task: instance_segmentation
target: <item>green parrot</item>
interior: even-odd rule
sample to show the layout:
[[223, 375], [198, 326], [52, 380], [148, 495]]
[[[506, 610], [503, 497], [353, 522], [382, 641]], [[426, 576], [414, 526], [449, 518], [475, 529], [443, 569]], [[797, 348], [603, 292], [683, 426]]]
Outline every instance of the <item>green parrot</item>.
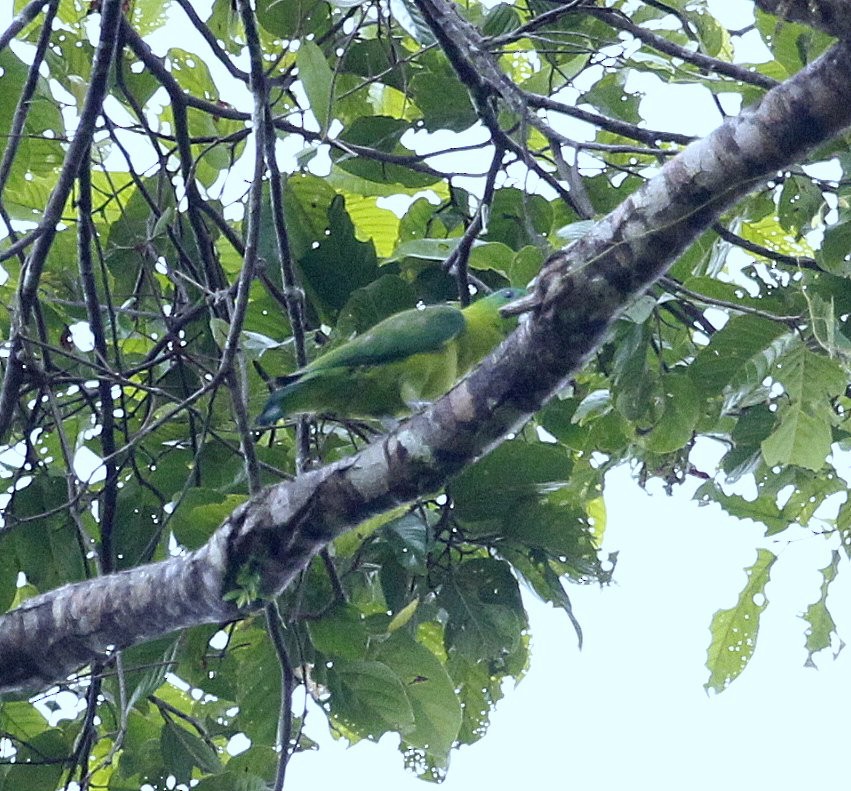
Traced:
[[501, 307], [525, 295], [527, 290], [519, 288], [503, 288], [463, 309], [446, 304], [407, 310], [391, 316], [344, 344], [319, 357], [301, 369], [276, 380], [278, 387], [271, 395], [257, 421], [259, 426], [269, 426], [288, 415], [310, 413], [328, 413], [347, 418], [391, 418], [408, 413], [446, 393], [454, 383], [503, 340], [517, 324], [516, 318], [503, 318], [498, 311]]

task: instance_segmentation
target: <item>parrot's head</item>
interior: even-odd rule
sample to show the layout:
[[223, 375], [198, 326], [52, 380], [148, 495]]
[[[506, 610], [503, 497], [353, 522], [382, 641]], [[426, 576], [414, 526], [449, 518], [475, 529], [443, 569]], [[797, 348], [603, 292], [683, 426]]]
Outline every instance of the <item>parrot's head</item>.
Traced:
[[464, 310], [465, 315], [474, 322], [481, 321], [491, 326], [497, 324], [507, 334], [517, 326], [517, 317], [502, 317], [499, 310], [506, 305], [528, 294], [527, 289], [518, 287], [505, 287], [494, 292], [473, 303]]
[[505, 287], [494, 292], [480, 300], [483, 305], [487, 305], [489, 309], [498, 309], [528, 294], [528, 289], [517, 287]]

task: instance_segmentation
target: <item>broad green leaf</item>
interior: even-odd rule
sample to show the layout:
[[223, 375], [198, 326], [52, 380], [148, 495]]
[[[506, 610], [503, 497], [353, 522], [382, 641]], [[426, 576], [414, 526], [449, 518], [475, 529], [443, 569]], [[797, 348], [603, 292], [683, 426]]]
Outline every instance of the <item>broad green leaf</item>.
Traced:
[[68, 491], [64, 484], [46, 475], [38, 475], [27, 486], [16, 492], [6, 509], [7, 516], [23, 521], [6, 539], [5, 552], [17, 558], [16, 567], [26, 574], [29, 582], [43, 592], [68, 581], [77, 581], [85, 577], [85, 567], [79, 539], [74, 523], [68, 512]]
[[768, 215], [756, 221], [742, 223], [739, 233], [743, 238], [768, 249], [784, 255], [809, 257], [813, 255], [813, 251], [809, 244], [797, 233], [788, 232], [782, 228], [776, 216]]
[[625, 327], [620, 334], [618, 347], [613, 361], [614, 375], [612, 391], [616, 408], [627, 420], [636, 421], [646, 418], [648, 412], [657, 400], [655, 396], [659, 384], [657, 372], [648, 363], [648, 356], [650, 336], [648, 323], [636, 324], [624, 322]]
[[15, 597], [17, 588], [17, 581], [18, 565], [15, 556], [10, 552], [0, 553], [0, 613], [4, 612], [8, 609]]
[[667, 453], [680, 449], [692, 439], [699, 415], [700, 395], [692, 380], [684, 373], [672, 373], [662, 378], [661, 385], [664, 395], [664, 411], [654, 427], [644, 440], [648, 449], [658, 453]]
[[578, 647], [582, 649], [583, 635], [582, 630], [574, 613], [572, 602], [559, 575], [553, 570], [550, 559], [540, 552], [533, 551], [526, 554], [510, 549], [501, 553], [542, 600], [550, 603], [564, 610], [575, 630], [578, 642]]
[[4, 703], [0, 709], [0, 728], [5, 733], [14, 738], [29, 741], [49, 729], [48, 723], [40, 712], [26, 701], [10, 701]]
[[829, 226], [825, 230], [825, 236], [823, 244], [817, 253], [817, 259], [820, 265], [827, 271], [839, 276], [847, 277], [851, 272], [851, 259], [848, 254], [851, 249], [851, 220], [846, 220]]
[[481, 558], [463, 562], [446, 577], [437, 600], [448, 614], [445, 636], [447, 650], [459, 652], [472, 661], [487, 658], [498, 660], [516, 651], [526, 625], [526, 616], [516, 582], [506, 562]]
[[345, 305], [353, 291], [370, 284], [377, 276], [377, 260], [372, 243], [358, 241], [343, 198], [336, 195], [331, 201], [320, 232], [308, 250], [298, 257], [297, 262], [301, 282], [320, 318], [331, 321]]
[[416, 41], [421, 45], [428, 46], [436, 43], [432, 32], [415, 3], [411, 0], [390, 0], [390, 10], [398, 24]]
[[482, 32], [487, 36], [496, 36], [503, 35], [515, 29], [520, 26], [520, 19], [517, 10], [512, 6], [505, 3], [499, 3], [490, 10], [485, 18], [482, 28]]
[[535, 501], [565, 484], [569, 477], [572, 465], [570, 457], [563, 449], [549, 445], [528, 443], [517, 441], [504, 444], [476, 464], [466, 470], [447, 487], [454, 501], [456, 518], [465, 521], [483, 521], [503, 518], [520, 502], [531, 500]]
[[403, 678], [384, 662], [374, 660], [347, 662], [339, 659], [328, 671], [328, 682], [332, 717], [352, 731], [356, 737], [377, 740], [386, 732], [397, 732], [404, 737], [416, 730], [415, 714]]
[[793, 175], [785, 180], [780, 196], [778, 206], [778, 218], [781, 225], [786, 231], [806, 231], [811, 224], [824, 203], [824, 197], [820, 188], [809, 177]]
[[238, 630], [232, 636], [233, 646], [224, 662], [215, 664], [220, 674], [225, 677], [224, 682], [232, 684], [236, 680], [236, 702], [241, 706], [240, 729], [256, 744], [273, 746], [276, 741], [281, 697], [281, 666], [270, 637], [264, 630], [246, 625], [246, 628]]
[[152, 780], [160, 779], [164, 781], [168, 771], [165, 767], [160, 742], [160, 738], [163, 725], [162, 718], [156, 709], [149, 710], [146, 717], [139, 709], [133, 709], [128, 713], [124, 746], [121, 753], [115, 779], [133, 777], [137, 775], [144, 776]]
[[399, 218], [389, 209], [378, 207], [377, 202], [378, 198], [355, 195], [348, 195], [346, 204], [348, 212], [352, 220], [357, 238], [362, 242], [371, 241], [374, 246], [378, 256], [385, 256], [391, 254], [397, 239], [399, 228]]
[[180, 544], [188, 549], [194, 549], [204, 544], [236, 507], [245, 501], [245, 495], [226, 495], [207, 489], [196, 489], [188, 490], [180, 503], [181, 507], [175, 510], [170, 521], [170, 525], [176, 539]]
[[352, 605], [337, 605], [318, 619], [308, 622], [308, 630], [314, 646], [323, 653], [329, 656], [354, 661], [364, 658], [369, 638], [369, 634], [366, 628], [363, 613]]
[[400, 566], [414, 573], [425, 574], [427, 569], [426, 563], [428, 550], [431, 543], [430, 527], [417, 513], [410, 513], [384, 525], [382, 532], [384, 538], [390, 546]]
[[467, 90], [458, 79], [448, 62], [444, 58], [426, 56], [421, 61], [425, 69], [416, 74], [410, 82], [407, 93], [423, 114], [423, 123], [426, 130], [433, 132], [443, 128], [460, 133], [476, 123], [477, 118]]
[[45, 756], [54, 756], [67, 755], [72, 746], [66, 735], [57, 728], [47, 729], [22, 743], [16, 743], [17, 751], [14, 763], [1, 768], [6, 770], [0, 777], [0, 791], [39, 791], [57, 788], [64, 771], [62, 761], [45, 761]]
[[762, 452], [768, 466], [793, 464], [813, 470], [818, 470], [823, 467], [830, 449], [831, 439], [830, 423], [823, 411], [819, 414], [813, 414], [804, 404], [795, 404], [782, 412], [779, 427], [761, 443]]
[[165, 764], [170, 767], [178, 782], [188, 783], [192, 776], [192, 771], [195, 766], [205, 772], [216, 772], [221, 771], [221, 764], [215, 750], [206, 743], [196, 734], [184, 727], [171, 722], [166, 722], [163, 728], [160, 744]]
[[771, 568], [777, 557], [767, 549], [759, 549], [756, 562], [746, 569], [747, 581], [734, 608], [716, 611], [710, 628], [712, 639], [707, 655], [707, 667], [711, 674], [704, 688], [720, 693], [741, 674], [751, 659], [756, 643], [760, 616], [768, 603], [764, 591], [769, 580]]
[[832, 440], [831, 426], [832, 414], [830, 399], [844, 391], [846, 386], [846, 373], [838, 362], [809, 350], [801, 343], [797, 343], [779, 359], [773, 373], [783, 385], [792, 403], [780, 412], [780, 426], [760, 444], [766, 461], [770, 465], [793, 464], [818, 471], [824, 466]]
[[[394, 183], [406, 188], [422, 189], [431, 185], [440, 180], [436, 176], [391, 160], [391, 158], [361, 156], [339, 149], [333, 149], [332, 158], [339, 167], [356, 176], [383, 184]], [[411, 158], [416, 165], [421, 161], [415, 158], [414, 152], [404, 146], [399, 142], [402, 135], [412, 127], [406, 120], [383, 116], [368, 116], [357, 119], [345, 129], [339, 138], [345, 148], [347, 143], [370, 148], [396, 157]]]
[[167, 674], [174, 670], [180, 646], [180, 639], [170, 636], [125, 649], [122, 653], [125, 670], [124, 676], [121, 680], [111, 677], [106, 678], [106, 688], [117, 697], [125, 693], [128, 709], [141, 704], [148, 696], [160, 689], [165, 682]]
[[336, 329], [342, 339], [362, 333], [382, 320], [396, 313], [415, 307], [416, 303], [414, 292], [411, 285], [396, 275], [383, 275], [367, 285], [354, 291], [342, 309], [337, 322]]
[[414, 717], [414, 727], [404, 734], [400, 748], [406, 756], [406, 763], [421, 775], [431, 779], [442, 779], [448, 766], [450, 751], [458, 735], [462, 719], [461, 705], [455, 692], [453, 682], [444, 666], [435, 655], [404, 631], [396, 631], [389, 639], [378, 646], [375, 657], [393, 670], [403, 681]]
[[459, 654], [452, 654], [448, 660], [448, 668], [457, 690], [462, 705], [463, 717], [458, 739], [461, 744], [473, 744], [484, 736], [489, 726], [491, 711], [504, 694], [498, 677], [491, 674], [485, 663], [472, 661]]
[[779, 354], [771, 351], [773, 342], [784, 334], [786, 328], [778, 322], [750, 315], [733, 317], [721, 330], [714, 334], [708, 346], [700, 350], [689, 370], [689, 374], [699, 389], [707, 394], [720, 393], [735, 382], [735, 388], [743, 393], [758, 387]]
[[302, 41], [296, 59], [299, 77], [309, 100], [311, 109], [318, 122], [323, 133], [327, 130], [332, 116], [333, 104], [333, 73], [324, 54], [318, 45], [312, 41]]
[[830, 358], [825, 355], [810, 351], [803, 343], [796, 343], [778, 362], [773, 374], [783, 385], [792, 400], [810, 404], [823, 403], [830, 398], [844, 392], [847, 383], [845, 370], [839, 361]]

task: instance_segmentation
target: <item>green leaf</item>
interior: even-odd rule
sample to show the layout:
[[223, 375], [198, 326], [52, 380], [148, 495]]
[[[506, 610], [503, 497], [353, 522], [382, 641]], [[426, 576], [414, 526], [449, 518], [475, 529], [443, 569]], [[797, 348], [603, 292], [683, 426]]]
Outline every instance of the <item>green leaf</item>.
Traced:
[[236, 507], [246, 501], [246, 495], [227, 495], [207, 489], [190, 489], [183, 498], [179, 507], [173, 513], [170, 524], [175, 537], [180, 544], [189, 549], [195, 549], [204, 544]]
[[761, 548], [758, 552], [756, 563], [746, 569], [747, 581], [734, 608], [716, 611], [710, 628], [712, 639], [707, 655], [707, 666], [711, 674], [704, 688], [720, 693], [745, 669], [754, 651], [759, 627], [759, 618], [768, 603], [764, 591], [770, 577], [770, 570], [777, 557], [769, 551]]
[[485, 237], [488, 241], [501, 242], [513, 250], [519, 251], [528, 246], [540, 249], [545, 240], [553, 230], [553, 225], [556, 220], [556, 209], [544, 198], [513, 187], [496, 190], [488, 218]]
[[369, 640], [369, 634], [366, 628], [363, 613], [352, 605], [338, 605], [318, 619], [308, 622], [308, 629], [314, 646], [324, 654], [349, 660], [359, 660], [364, 658]]
[[[241, 708], [239, 721], [240, 729], [256, 744], [273, 746], [276, 739], [281, 696], [281, 666], [270, 637], [265, 630], [248, 626], [234, 632], [232, 639], [234, 646], [223, 663], [216, 663], [218, 673], [224, 677], [223, 684], [232, 684], [236, 678], [236, 701]], [[285, 640], [291, 636], [286, 632]]]
[[124, 650], [122, 654], [125, 670], [120, 687], [117, 679], [107, 676], [106, 685], [116, 697], [126, 693], [128, 708], [135, 706], [159, 689], [166, 680], [166, 675], [174, 669], [181, 642], [173, 636], [163, 638], [138, 645]]
[[773, 351], [772, 343], [787, 331], [783, 324], [751, 315], [733, 317], [721, 330], [714, 334], [708, 346], [698, 352], [689, 372], [698, 389], [707, 394], [721, 393], [728, 386], [739, 391], [742, 396], [758, 387], [780, 353]]
[[636, 421], [643, 418], [656, 400], [654, 396], [659, 384], [656, 372], [650, 368], [647, 361], [650, 336], [648, 323], [635, 324], [623, 321], [613, 362], [614, 375], [612, 391], [616, 408], [627, 420]]
[[572, 462], [568, 453], [561, 448], [541, 443], [528, 443], [521, 441], [505, 442], [487, 456], [460, 474], [448, 487], [448, 491], [454, 502], [456, 518], [465, 521], [482, 521], [502, 518], [521, 501], [536, 500], [564, 484], [570, 476]]
[[762, 452], [766, 462], [769, 466], [793, 464], [816, 471], [824, 467], [832, 439], [830, 423], [825, 414], [814, 414], [802, 404], [794, 404], [782, 412], [779, 427], [761, 443]]
[[[805, 666], [814, 667], [813, 655], [831, 646], [832, 635], [838, 635], [836, 625], [827, 607], [827, 598], [830, 586], [836, 577], [839, 568], [840, 554], [838, 550], [833, 550], [831, 554], [831, 562], [821, 570], [822, 580], [819, 599], [808, 607], [806, 613], [802, 616], [808, 623], [805, 646], [808, 653]], [[845, 644], [840, 641], [836, 656]]]
[[64, 772], [63, 762], [57, 757], [67, 756], [72, 747], [66, 735], [58, 727], [45, 730], [23, 743], [16, 743], [17, 751], [13, 765], [0, 766], [0, 770], [5, 769], [5, 773], [0, 773], [0, 791], [39, 791], [60, 787], [60, 779]]
[[769, 535], [785, 530], [789, 525], [777, 505], [775, 496], [760, 496], [753, 500], [748, 500], [738, 495], [727, 495], [714, 481], [708, 481], [695, 492], [694, 499], [700, 502], [716, 502], [726, 511], [733, 516], [742, 519], [750, 519], [765, 526]]
[[0, 731], [12, 738], [28, 741], [32, 740], [39, 734], [48, 730], [49, 726], [43, 715], [27, 701], [9, 701], [0, 706]]
[[17, 560], [14, 554], [10, 552], [0, 552], [0, 613], [5, 612], [14, 600], [17, 589], [17, 579], [18, 567]]
[[832, 411], [830, 399], [846, 390], [846, 372], [841, 364], [825, 356], [811, 351], [802, 343], [798, 342], [778, 360], [773, 372], [778, 381], [782, 383], [792, 403], [781, 411], [779, 427], [760, 444], [766, 461], [770, 465], [793, 464], [818, 471], [824, 466], [832, 440]]
[[416, 302], [413, 289], [406, 281], [396, 275], [383, 275], [367, 285], [354, 291], [340, 312], [336, 327], [340, 337], [347, 338], [363, 332], [389, 316], [415, 306]]
[[160, 741], [163, 720], [157, 709], [150, 707], [144, 715], [138, 708], [131, 709], [128, 716], [123, 749], [120, 754], [116, 779], [143, 776], [153, 783], [159, 779], [164, 782], [168, 772], [164, 766]]
[[330, 710], [333, 718], [349, 729], [354, 737], [378, 740], [385, 732], [396, 732], [404, 736], [415, 731], [416, 724], [414, 712], [403, 679], [383, 661], [362, 661], [346, 662], [339, 659], [328, 671], [328, 685], [330, 693]]
[[438, 603], [449, 613], [444, 636], [447, 650], [459, 652], [472, 661], [487, 658], [498, 660], [518, 649], [527, 622], [518, 587], [507, 563], [487, 558], [478, 558], [467, 561], [452, 569], [445, 579], [438, 596]]
[[482, 26], [482, 31], [485, 36], [498, 36], [506, 34], [520, 26], [520, 19], [516, 8], [505, 3], [500, 3], [490, 9]]
[[309, 100], [311, 109], [320, 126], [320, 130], [324, 133], [327, 129], [332, 116], [333, 102], [333, 73], [324, 54], [318, 45], [312, 41], [302, 40], [296, 59], [299, 77]]
[[774, 374], [783, 385], [792, 399], [809, 403], [817, 403], [844, 392], [846, 385], [846, 371], [839, 362], [824, 355], [810, 351], [803, 343], [798, 343], [778, 361]]
[[425, 46], [432, 46], [435, 42], [435, 38], [430, 28], [424, 19], [418, 8], [412, 0], [390, 0], [390, 9], [396, 22], [419, 44]]
[[782, 227], [788, 231], [806, 231], [824, 204], [824, 197], [820, 188], [807, 176], [791, 175], [785, 180], [778, 202], [778, 218]]
[[448, 667], [462, 705], [463, 717], [458, 739], [461, 744], [473, 744], [484, 736], [490, 724], [490, 714], [496, 703], [503, 697], [502, 676], [491, 673], [486, 663], [469, 660], [463, 655], [456, 653], [448, 658]]
[[396, 560], [401, 567], [414, 574], [425, 574], [427, 569], [426, 564], [427, 555], [431, 539], [429, 526], [418, 514], [410, 513], [386, 524], [382, 529], [382, 535], [392, 549]]
[[400, 748], [406, 755], [406, 764], [428, 779], [442, 779], [449, 764], [449, 753], [458, 735], [462, 720], [462, 710], [452, 680], [443, 664], [430, 651], [404, 631], [397, 631], [386, 641], [379, 645], [374, 657], [395, 671], [404, 684], [414, 717], [414, 727], [404, 734]]
[[[302, 209], [316, 221], [313, 232], [316, 236], [305, 245], [305, 250], [297, 259], [301, 282], [313, 307], [321, 319], [332, 323], [355, 290], [369, 285], [375, 278], [378, 272], [376, 255], [372, 243], [359, 241], [355, 236], [353, 224], [345, 209], [345, 200], [339, 196], [332, 197], [324, 217], [316, 215], [316, 204], [307, 206], [302, 201], [310, 197], [299, 190], [299, 194], [293, 194], [300, 206], [291, 214], [287, 211], [288, 226], [295, 224]], [[302, 227], [300, 234], [306, 233]]]
[[816, 258], [820, 266], [830, 273], [847, 278], [851, 272], [851, 231], [851, 220], [846, 220], [826, 227], [823, 244], [816, 254]]
[[160, 744], [164, 762], [170, 769], [179, 783], [188, 783], [192, 776], [192, 771], [195, 766], [207, 773], [216, 773], [222, 770], [221, 763], [215, 751], [198, 736], [185, 728], [168, 721], [163, 726]]
[[701, 402], [700, 395], [690, 377], [684, 373], [673, 373], [662, 377], [661, 384], [664, 396], [663, 413], [652, 430], [644, 439], [647, 448], [658, 453], [668, 453], [682, 448], [692, 439], [699, 416]]
[[[10, 556], [6, 563], [12, 563], [11, 556], [15, 555], [17, 569], [25, 573], [29, 582], [41, 591], [48, 590], [69, 581], [77, 581], [85, 577], [85, 568], [78, 535], [69, 512], [67, 488], [56, 479], [40, 473], [27, 486], [17, 491], [6, 509], [8, 515], [22, 521], [22, 525], [11, 533], [5, 550]], [[12, 586], [16, 582], [12, 576]]]
[[509, 549], [502, 552], [503, 556], [522, 577], [542, 601], [548, 602], [564, 610], [575, 630], [578, 642], [578, 647], [582, 649], [583, 637], [582, 630], [574, 613], [573, 606], [569, 596], [560, 577], [553, 569], [549, 558], [542, 553], [534, 551], [523, 553]]
[[477, 117], [471, 102], [469, 94], [445, 58], [426, 56], [420, 60], [424, 68], [415, 75], [409, 84], [408, 93], [423, 114], [423, 123], [426, 130], [432, 132], [443, 129], [459, 132], [463, 131], [476, 123]]

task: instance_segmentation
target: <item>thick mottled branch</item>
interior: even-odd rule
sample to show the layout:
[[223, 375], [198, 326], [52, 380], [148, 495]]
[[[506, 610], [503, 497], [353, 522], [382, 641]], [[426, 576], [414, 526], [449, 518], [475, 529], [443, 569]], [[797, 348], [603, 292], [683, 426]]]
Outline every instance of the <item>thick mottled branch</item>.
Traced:
[[851, 124], [851, 43], [841, 43], [795, 77], [768, 93], [759, 107], [725, 123], [705, 139], [694, 143], [579, 241], [549, 261], [540, 275], [532, 317], [492, 356], [446, 396], [355, 455], [266, 490], [236, 510], [204, 547], [186, 556], [65, 587], [34, 598], [0, 618], [0, 691], [42, 685], [61, 679], [84, 664], [103, 658], [109, 651], [191, 625], [227, 620], [240, 613], [222, 598], [242, 568], [259, 572], [264, 595], [280, 593], [328, 542], [366, 518], [439, 489], [453, 475], [492, 448], [536, 411], [598, 346], [616, 315], [665, 271], [668, 266], [727, 207], [760, 182]]

